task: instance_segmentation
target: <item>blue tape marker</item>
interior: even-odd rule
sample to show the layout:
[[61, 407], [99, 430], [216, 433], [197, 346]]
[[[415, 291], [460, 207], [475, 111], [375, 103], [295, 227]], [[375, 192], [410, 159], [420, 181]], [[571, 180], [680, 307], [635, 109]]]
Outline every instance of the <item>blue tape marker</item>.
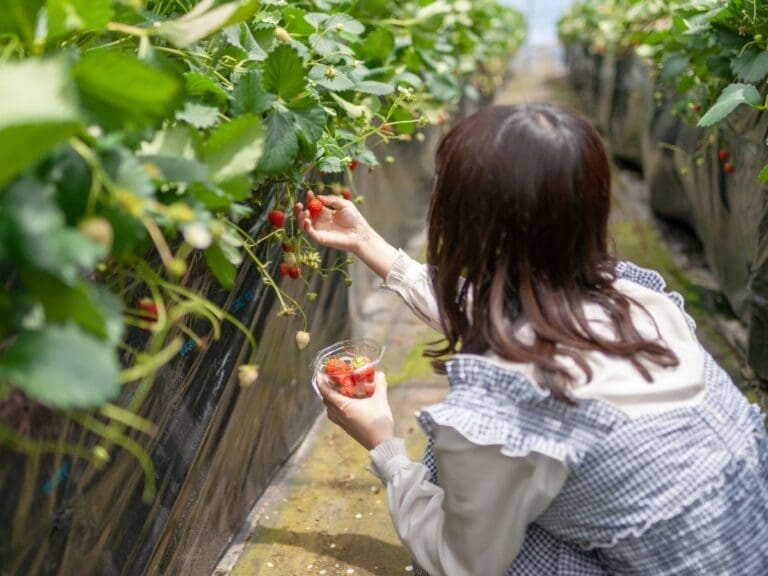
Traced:
[[50, 495], [53, 490], [65, 479], [67, 478], [69, 471], [69, 464], [66, 462], [60, 466], [49, 480], [45, 483], [43, 487], [43, 491], [45, 495]]
[[[248, 289], [247, 291], [235, 300], [229, 309], [229, 313], [236, 313], [246, 306], [246, 304], [254, 299], [256, 295], [254, 289]], [[193, 350], [198, 346], [194, 339], [189, 339], [182, 347], [178, 353], [178, 356], [182, 358], [189, 354]]]
[[196, 342], [192, 339], [189, 339], [182, 347], [178, 353], [180, 357], [184, 357], [190, 352], [197, 346]]

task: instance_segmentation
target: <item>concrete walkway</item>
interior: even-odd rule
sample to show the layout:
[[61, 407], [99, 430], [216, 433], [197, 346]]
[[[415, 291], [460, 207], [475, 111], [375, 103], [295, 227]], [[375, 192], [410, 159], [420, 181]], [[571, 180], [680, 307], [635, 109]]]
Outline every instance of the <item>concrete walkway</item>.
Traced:
[[[391, 527], [386, 505], [386, 496], [379, 482], [366, 471], [367, 453], [322, 416], [308, 435], [307, 439], [251, 513], [248, 523], [215, 573], [236, 576], [271, 575], [340, 575], [377, 576], [406, 574], [412, 570], [410, 559]], [[709, 347], [736, 378], [740, 377], [740, 365], [728, 342], [719, 335], [718, 327], [729, 318], [716, 314], [701, 295], [712, 293], [713, 281], [681, 244], [666, 244], [648, 212], [643, 182], [635, 175], [618, 171], [615, 178], [615, 210], [612, 227], [620, 256], [660, 270], [668, 279], [672, 288], [681, 291], [689, 301], [689, 309], [699, 322], [699, 331]], [[388, 345], [384, 364], [391, 386], [390, 394], [399, 434], [406, 438], [411, 458], [419, 459], [425, 442], [412, 414], [420, 407], [441, 400], [447, 388], [444, 379], [433, 375], [421, 353], [426, 343], [435, 339], [435, 333], [423, 326], [393, 294], [378, 290], [363, 304], [368, 321], [362, 329], [365, 335], [380, 339]], [[497, 99], [501, 103], [544, 100], [572, 103], [563, 79], [550, 75], [554, 69], [545, 59], [530, 65], [509, 84]], [[423, 251], [424, 237], [416, 237], [408, 251], [417, 258]]]

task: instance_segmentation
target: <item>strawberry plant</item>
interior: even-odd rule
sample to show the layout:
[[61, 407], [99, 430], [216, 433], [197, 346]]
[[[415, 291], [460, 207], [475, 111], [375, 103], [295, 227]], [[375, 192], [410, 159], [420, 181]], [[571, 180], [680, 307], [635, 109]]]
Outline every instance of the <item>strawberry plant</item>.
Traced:
[[[151, 433], [154, 426], [139, 414], [158, 370], [179, 354], [187, 338], [200, 345], [217, 338], [223, 323], [235, 324], [251, 343], [251, 358], [239, 369], [239, 383], [249, 386], [259, 378], [254, 359], [259, 339], [230, 314], [187, 287], [191, 269], [202, 262], [225, 289], [234, 285], [240, 264], [249, 259], [280, 301], [282, 317], [304, 321], [295, 339], [299, 349], [310, 343], [305, 310], [283, 287], [283, 282], [344, 271], [345, 259], [326, 265], [293, 223], [292, 206], [310, 190], [334, 190], [346, 197], [357, 196], [352, 172], [378, 166], [381, 146], [393, 140], [410, 140], [424, 125], [442, 122], [460, 98], [490, 94], [502, 79], [509, 57], [525, 34], [520, 14], [491, 0], [475, 1], [283, 0], [0, 0], [0, 325], [0, 400], [21, 395], [69, 418], [98, 439], [94, 448], [31, 440], [12, 427], [0, 422], [0, 442], [26, 452], [63, 451], [103, 466], [115, 446], [131, 452], [145, 469], [145, 498], [152, 496], [152, 464], [143, 447], [125, 432]], [[145, 334], [141, 349], [126, 344], [126, 332]], [[211, 333], [199, 334], [191, 329], [196, 318], [206, 321]], [[126, 385], [134, 390], [126, 403], [116, 401]]]
[[[744, 104], [760, 111], [768, 110], [768, 101], [762, 86], [768, 75], [768, 4], [755, 0], [648, 1], [634, 0], [589, 0], [575, 3], [559, 23], [560, 38], [566, 43], [580, 43], [594, 53], [634, 49], [638, 55], [647, 58], [658, 72], [658, 81], [675, 89], [678, 95], [677, 113], [701, 127], [713, 127]], [[768, 182], [768, 166], [758, 176], [761, 182]]]

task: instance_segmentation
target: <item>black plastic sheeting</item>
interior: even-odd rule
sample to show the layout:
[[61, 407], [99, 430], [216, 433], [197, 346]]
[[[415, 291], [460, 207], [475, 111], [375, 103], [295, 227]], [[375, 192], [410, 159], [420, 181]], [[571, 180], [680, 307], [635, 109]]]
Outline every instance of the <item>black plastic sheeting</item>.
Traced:
[[[645, 65], [635, 56], [616, 57], [590, 54], [583, 46], [568, 46], [566, 52], [571, 81], [585, 110], [594, 116], [596, 123], [604, 132], [616, 157], [637, 164], [643, 171], [650, 188], [651, 207], [660, 216], [685, 222], [695, 230], [705, 249], [706, 256], [732, 308], [749, 328], [748, 362], [760, 378], [768, 380], [768, 187], [757, 182], [756, 176], [768, 162], [768, 119], [765, 114], [743, 107], [718, 126], [715, 134], [690, 125], [673, 112], [680, 99], [676, 93], [656, 86]], [[727, 175], [717, 154], [720, 149], [727, 149], [737, 172]], [[603, 69], [607, 65], [613, 67], [613, 74]]]
[[[0, 575], [106, 575], [210, 574], [224, 548], [270, 480], [304, 436], [322, 406], [309, 385], [309, 363], [316, 349], [348, 335], [348, 292], [339, 273], [331, 275], [327, 281], [313, 283], [319, 297], [306, 307], [311, 321], [312, 344], [302, 352], [296, 347], [295, 332], [303, 327], [298, 319], [278, 318], [279, 306], [273, 292], [265, 287], [255, 266], [244, 263], [232, 291], [223, 291], [199, 262], [187, 276], [189, 286], [230, 312], [253, 331], [258, 341], [259, 379], [247, 389], [238, 384], [237, 367], [250, 356], [246, 339], [232, 324], [224, 324], [221, 339], [201, 350], [189, 339], [174, 360], [160, 372], [140, 413], [158, 425], [159, 433], [152, 439], [138, 434], [130, 435], [148, 450], [154, 463], [157, 494], [150, 504], [142, 503], [143, 474], [136, 460], [122, 449], [111, 449], [112, 461], [101, 472], [85, 461], [58, 455], [32, 457], [4, 451], [0, 455], [0, 516], [6, 520], [0, 528]], [[47, 422], [48, 429], [59, 425], [58, 438], [90, 445], [95, 439], [82, 436], [75, 426]], [[286, 289], [298, 296], [304, 289], [286, 279]], [[207, 334], [209, 326], [204, 322], [192, 326], [198, 334]], [[139, 345], [144, 337], [135, 332], [128, 339]], [[127, 389], [119, 402], [126, 405], [132, 391]], [[271, 255], [274, 262], [280, 259], [279, 248]]]
[[[140, 414], [157, 424], [159, 432], [152, 440], [138, 434], [130, 435], [148, 450], [155, 467], [157, 494], [150, 504], [142, 503], [143, 474], [135, 459], [120, 448], [110, 451], [113, 459], [101, 472], [83, 461], [59, 455], [31, 457], [5, 451], [0, 454], [0, 517], [10, 520], [0, 527], [0, 574], [121, 576], [175, 574], [209, 576], [226, 547], [269, 482], [302, 439], [323, 406], [311, 390], [309, 364], [316, 350], [361, 329], [367, 317], [362, 305], [369, 293], [380, 288], [381, 281], [359, 262], [348, 268], [354, 284], [348, 289], [339, 273], [312, 284], [319, 297], [305, 308], [311, 321], [311, 345], [303, 351], [296, 349], [295, 332], [303, 327], [298, 319], [278, 318], [279, 304], [273, 292], [265, 287], [255, 266], [245, 263], [231, 292], [222, 290], [200, 262], [189, 272], [187, 285], [228, 311], [252, 330], [258, 342], [259, 380], [247, 389], [239, 386], [236, 368], [248, 358], [248, 342], [234, 326], [225, 323], [221, 339], [202, 350], [188, 339], [177, 358], [160, 371]], [[396, 160], [369, 173], [362, 165], [355, 173], [356, 184], [365, 199], [361, 209], [372, 224], [394, 245], [404, 246], [427, 226], [424, 217], [432, 186], [435, 145], [447, 127], [427, 127], [422, 142], [392, 142], [386, 149]], [[76, 426], [50, 419], [40, 423], [63, 439], [90, 446], [95, 438], [84, 437]], [[282, 286], [302, 302], [305, 288], [286, 279]], [[479, 104], [464, 100], [457, 115], [471, 114]], [[139, 332], [129, 335], [129, 344], [140, 349], [145, 335]], [[206, 322], [191, 326], [200, 336], [209, 332]], [[254, 237], [265, 224], [263, 215], [250, 231]], [[132, 392], [127, 388], [119, 404], [127, 405]], [[262, 258], [280, 261], [278, 249]], [[327, 262], [339, 254], [326, 252]]]

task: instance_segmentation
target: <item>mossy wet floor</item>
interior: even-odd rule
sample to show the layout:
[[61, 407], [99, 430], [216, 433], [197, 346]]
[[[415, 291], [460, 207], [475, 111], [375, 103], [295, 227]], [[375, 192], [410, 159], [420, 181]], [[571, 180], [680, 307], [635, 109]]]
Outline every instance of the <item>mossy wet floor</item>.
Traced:
[[[324, 420], [313, 428], [300, 455], [292, 463], [288, 474], [273, 485], [257, 507], [255, 525], [231, 574], [235, 576], [270, 575], [340, 575], [377, 576], [407, 574], [412, 570], [409, 557], [391, 526], [387, 510], [386, 495], [381, 485], [365, 468], [368, 463], [367, 453], [333, 425]], [[643, 185], [635, 178], [618, 177], [614, 189], [615, 203], [611, 226], [618, 256], [658, 270], [667, 278], [670, 288], [679, 291], [687, 299], [687, 308], [697, 322], [699, 335], [709, 349], [736, 379], [740, 379], [740, 363], [726, 340], [718, 334], [716, 316], [722, 312], [714, 307], [707, 289], [693, 281], [679, 265], [646, 211], [636, 208], [642, 203]], [[432, 375], [429, 362], [420, 355], [427, 344], [435, 339], [435, 333], [422, 325], [391, 293], [389, 302], [375, 308], [385, 309], [390, 317], [384, 322], [377, 318], [378, 333], [368, 335], [384, 340], [388, 347], [384, 365], [391, 383], [390, 396], [399, 434], [406, 438], [409, 453], [414, 460], [420, 457], [425, 441], [413, 415], [419, 407], [438, 401], [446, 392], [444, 379]], [[503, 103], [545, 99], [572, 103], [573, 97], [564, 87], [564, 82], [538, 69], [538, 75], [520, 74], [498, 98]]]

